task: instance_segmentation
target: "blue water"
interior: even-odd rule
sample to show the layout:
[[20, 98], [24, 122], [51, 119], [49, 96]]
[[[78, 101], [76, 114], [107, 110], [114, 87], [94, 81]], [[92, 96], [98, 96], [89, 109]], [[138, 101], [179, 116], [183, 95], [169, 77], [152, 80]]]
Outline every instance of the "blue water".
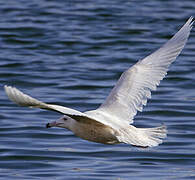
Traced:
[[80, 139], [67, 130], [56, 128], [46, 129], [45, 124], [61, 117], [58, 113], [35, 109], [20, 107], [9, 101], [3, 90], [5, 84], [15, 86], [30, 95], [46, 102], [62, 105], [82, 111], [94, 109], [100, 105], [113, 87], [121, 73], [140, 59], [151, 53], [169, 39], [185, 22], [190, 16], [194, 16], [195, 2], [191, 0], [180, 1], [176, 0], [168, 1], [163, 0], [137, 1], [118, 0], [108, 1], [99, 0], [95, 1], [83, 0], [68, 1], [58, 0], [53, 1], [47, 0], [17, 1], [7, 0], [0, 2], [0, 90], [0, 107], [0, 179], [41, 179], [96, 180], [127, 180], [142, 179], [147, 180], [166, 179], [195, 179], [195, 68], [195, 34], [193, 29], [189, 40], [182, 53], [171, 67], [167, 77], [162, 81], [160, 86], [149, 101], [143, 112], [136, 115], [134, 124], [138, 127], [154, 127], [163, 124], [167, 125], [169, 133], [163, 144], [155, 148], [139, 149], [124, 144], [114, 145], [104, 145], [86, 141]]

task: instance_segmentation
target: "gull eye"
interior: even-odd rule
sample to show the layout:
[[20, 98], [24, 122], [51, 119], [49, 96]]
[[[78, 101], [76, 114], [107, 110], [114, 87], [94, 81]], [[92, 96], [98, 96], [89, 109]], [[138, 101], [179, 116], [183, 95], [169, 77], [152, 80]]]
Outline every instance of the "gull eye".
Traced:
[[65, 117], [61, 118], [65, 121], [68, 119]]

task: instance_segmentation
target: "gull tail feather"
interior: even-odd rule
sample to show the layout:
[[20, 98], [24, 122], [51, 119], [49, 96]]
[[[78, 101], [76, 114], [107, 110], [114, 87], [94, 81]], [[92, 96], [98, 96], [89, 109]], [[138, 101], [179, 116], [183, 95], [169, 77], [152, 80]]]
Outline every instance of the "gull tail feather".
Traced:
[[163, 142], [163, 140], [162, 139], [166, 137], [167, 131], [166, 126], [161, 126], [153, 128], [137, 128], [131, 125], [127, 128], [120, 129], [121, 133], [121, 136], [118, 137], [119, 141], [125, 143], [130, 144], [137, 147], [150, 147], [157, 146]]
[[146, 137], [144, 138], [147, 139], [145, 143], [147, 144], [145, 145], [149, 147], [156, 146], [157, 146], [163, 142], [162, 138], [163, 139], [166, 138], [167, 130], [165, 125], [161, 126], [153, 128], [137, 128], [140, 133], [144, 135], [142, 136]]

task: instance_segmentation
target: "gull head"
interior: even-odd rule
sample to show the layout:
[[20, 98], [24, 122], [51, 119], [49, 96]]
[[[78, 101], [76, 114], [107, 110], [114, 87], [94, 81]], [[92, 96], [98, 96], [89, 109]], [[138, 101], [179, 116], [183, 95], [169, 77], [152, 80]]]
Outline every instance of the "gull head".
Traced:
[[65, 128], [70, 130], [70, 127], [74, 120], [71, 118], [65, 115], [63, 116], [59, 119], [57, 120], [46, 124], [46, 128], [56, 127]]

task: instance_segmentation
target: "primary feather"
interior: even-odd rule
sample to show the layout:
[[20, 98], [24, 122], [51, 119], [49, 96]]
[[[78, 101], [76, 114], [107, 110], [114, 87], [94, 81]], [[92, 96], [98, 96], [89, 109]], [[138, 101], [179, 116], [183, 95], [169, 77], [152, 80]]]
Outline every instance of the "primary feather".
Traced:
[[143, 107], [147, 103], [147, 99], [151, 98], [151, 90], [156, 90], [156, 88], [160, 83], [160, 81], [164, 78], [167, 73], [169, 65], [173, 62], [180, 53], [186, 43], [187, 40], [191, 31], [193, 22], [192, 16], [181, 29], [166, 43], [159, 49], [153, 53], [142, 60], [139, 61], [133, 66], [124, 72], [111, 92], [104, 103], [96, 110], [104, 114], [105, 113], [108, 117], [108, 114], [113, 117], [115, 116], [120, 122], [125, 121], [129, 123], [133, 123], [133, 119], [137, 112], [138, 111], [142, 111]]
[[17, 89], [13, 87], [4, 85], [4, 88], [6, 92], [6, 93], [10, 100], [11, 100], [17, 104], [21, 106], [24, 106], [34, 108], [38, 108], [50, 110], [59, 112], [63, 114], [72, 115], [82, 115], [84, 114], [80, 112], [73, 109], [57, 105], [49, 104], [47, 104], [29, 96], [30, 95], [25, 94]]

